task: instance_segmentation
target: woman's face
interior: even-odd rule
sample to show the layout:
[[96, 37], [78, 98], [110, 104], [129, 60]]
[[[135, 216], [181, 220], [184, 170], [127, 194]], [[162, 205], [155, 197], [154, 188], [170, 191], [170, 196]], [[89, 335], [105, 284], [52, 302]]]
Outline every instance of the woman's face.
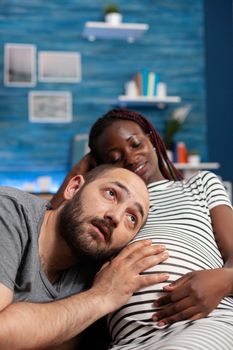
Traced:
[[164, 179], [158, 166], [158, 161], [155, 149], [153, 147], [148, 135], [145, 134], [139, 125], [132, 121], [124, 120], [116, 120], [111, 126], [107, 127], [104, 131], [98, 138], [96, 144], [96, 151], [101, 162], [104, 163], [109, 163], [116, 164], [132, 171], [140, 176], [144, 180], [146, 184]]

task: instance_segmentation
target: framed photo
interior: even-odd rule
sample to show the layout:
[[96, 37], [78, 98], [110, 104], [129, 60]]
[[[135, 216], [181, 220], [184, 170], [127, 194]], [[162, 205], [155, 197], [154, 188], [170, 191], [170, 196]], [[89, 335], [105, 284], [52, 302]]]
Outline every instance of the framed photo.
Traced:
[[42, 82], [63, 82], [76, 83], [81, 81], [81, 55], [76, 52], [68, 52], [46, 51], [40, 51], [39, 54], [39, 80]]
[[88, 144], [89, 136], [88, 134], [76, 134], [73, 139], [73, 141], [71, 153], [71, 167], [72, 167], [81, 160], [82, 157], [90, 151]]
[[31, 91], [29, 94], [29, 119], [31, 122], [48, 123], [66, 123], [72, 121], [72, 96], [70, 92], [66, 91], [59, 92], [55, 91]]
[[4, 47], [4, 83], [6, 86], [19, 87], [30, 87], [35, 86], [36, 82], [36, 46], [27, 44], [13, 44], [7, 43]]

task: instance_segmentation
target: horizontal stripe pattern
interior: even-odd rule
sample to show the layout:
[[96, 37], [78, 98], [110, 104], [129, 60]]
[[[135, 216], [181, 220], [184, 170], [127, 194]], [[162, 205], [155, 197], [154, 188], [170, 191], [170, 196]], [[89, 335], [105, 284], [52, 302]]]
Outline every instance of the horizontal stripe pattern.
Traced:
[[[153, 305], [154, 300], [163, 295], [163, 287], [181, 277], [186, 273], [197, 270], [218, 268], [223, 266], [223, 261], [215, 240], [211, 223], [210, 210], [219, 205], [231, 205], [224, 188], [217, 176], [207, 171], [202, 171], [186, 180], [177, 182], [166, 180], [159, 181], [148, 186], [150, 197], [150, 209], [147, 223], [134, 240], [150, 239], [156, 244], [165, 244], [169, 253], [169, 257], [165, 262], [147, 270], [143, 274], [149, 274], [155, 272], [169, 273], [169, 280], [143, 289], [135, 293], [130, 299], [127, 304], [108, 316], [108, 324], [112, 339], [113, 349], [130, 349], [137, 344], [137, 350], [140, 343], [144, 344], [142, 349], [150, 349], [151, 338], [156, 339], [156, 344], [169, 336], [172, 339], [174, 331], [174, 337], [186, 328], [194, 327], [194, 331], [199, 328], [200, 320], [196, 322], [185, 321], [179, 322], [167, 328], [160, 329], [152, 320], [152, 316], [157, 309]], [[221, 317], [226, 316], [224, 320], [231, 328], [233, 324], [233, 299], [229, 297], [222, 300], [217, 309], [212, 312], [209, 317], [201, 320], [202, 337], [195, 339], [196, 344], [200, 343], [200, 349], [208, 349], [204, 343], [210, 331], [206, 327], [206, 334], [203, 322], [212, 322], [213, 328], [218, 329], [224, 323]], [[223, 347], [216, 347], [221, 333], [214, 330], [216, 338], [213, 346], [209, 343], [209, 349], [218, 349]], [[213, 321], [216, 317], [221, 319], [220, 325], [216, 326]], [[187, 338], [187, 344], [194, 343], [190, 334]], [[171, 347], [166, 348], [166, 341], [164, 347], [156, 349], [171, 349]], [[182, 349], [189, 349], [188, 345], [183, 345]], [[182, 339], [183, 343], [186, 344], [186, 340]]]

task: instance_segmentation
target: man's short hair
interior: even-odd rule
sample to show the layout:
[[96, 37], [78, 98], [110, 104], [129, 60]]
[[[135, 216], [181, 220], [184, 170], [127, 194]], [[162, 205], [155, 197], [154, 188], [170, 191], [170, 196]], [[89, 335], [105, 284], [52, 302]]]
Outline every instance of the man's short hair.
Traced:
[[99, 165], [91, 170], [84, 176], [85, 180], [85, 184], [87, 184], [95, 180], [95, 179], [100, 177], [104, 174], [110, 170], [116, 169], [121, 167], [111, 164], [101, 164], [103, 165]]

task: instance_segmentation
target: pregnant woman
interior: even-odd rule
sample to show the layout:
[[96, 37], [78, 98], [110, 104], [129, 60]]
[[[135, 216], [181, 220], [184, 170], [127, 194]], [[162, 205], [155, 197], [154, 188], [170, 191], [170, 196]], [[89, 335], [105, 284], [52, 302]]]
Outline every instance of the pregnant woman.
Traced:
[[90, 154], [74, 167], [54, 199], [54, 206], [62, 200], [63, 187], [68, 179], [76, 173], [85, 172], [95, 163], [113, 163], [130, 170], [139, 175], [147, 183], [150, 196], [150, 210], [147, 223], [135, 238], [137, 240], [148, 238], [155, 244], [164, 244], [169, 254], [169, 259], [145, 272], [148, 274], [154, 271], [169, 273], [169, 281], [139, 291], [119, 310], [108, 316], [108, 325], [112, 340], [110, 348], [116, 350], [141, 349], [148, 350], [233, 350], [233, 213], [230, 201], [220, 180], [211, 172], [199, 172], [188, 179], [183, 179], [167, 156], [163, 142], [155, 129], [148, 120], [138, 113], [124, 109], [114, 109], [98, 120], [92, 127], [89, 138]]

